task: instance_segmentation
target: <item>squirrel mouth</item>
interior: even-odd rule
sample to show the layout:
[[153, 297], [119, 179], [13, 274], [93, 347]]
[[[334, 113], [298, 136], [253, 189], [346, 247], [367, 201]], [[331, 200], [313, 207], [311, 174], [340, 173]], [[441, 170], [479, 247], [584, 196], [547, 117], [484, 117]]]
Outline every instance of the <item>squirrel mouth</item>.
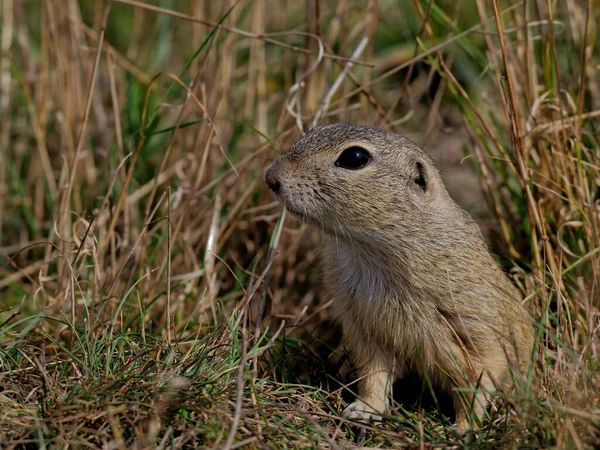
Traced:
[[286, 210], [304, 221], [307, 219], [306, 214], [300, 211], [290, 204], [291, 203], [282, 192], [272, 192], [273, 197], [279, 202], [282, 203]]
[[304, 221], [305, 221], [308, 219], [306, 215], [306, 214], [303, 213], [290, 206], [286, 203], [284, 203], [284, 205], [287, 211], [291, 213]]
[[291, 203], [284, 198], [279, 198], [279, 201], [281, 201], [287, 211], [298, 218], [303, 222], [312, 224], [316, 223], [303, 211], [301, 211], [294, 206], [289, 204]]
[[287, 202], [283, 202], [286, 210], [294, 216], [296, 217], [304, 223], [316, 227], [324, 232], [332, 231], [326, 228], [320, 221], [315, 219], [309, 215], [305, 211], [301, 211], [291, 206]]
[[274, 196], [277, 201], [281, 202], [287, 211], [300, 220], [304, 223], [318, 227], [322, 228], [318, 220], [313, 219], [307, 210], [303, 208], [301, 209], [296, 207], [296, 205], [292, 202], [283, 194], [283, 193], [279, 192], [274, 194]]

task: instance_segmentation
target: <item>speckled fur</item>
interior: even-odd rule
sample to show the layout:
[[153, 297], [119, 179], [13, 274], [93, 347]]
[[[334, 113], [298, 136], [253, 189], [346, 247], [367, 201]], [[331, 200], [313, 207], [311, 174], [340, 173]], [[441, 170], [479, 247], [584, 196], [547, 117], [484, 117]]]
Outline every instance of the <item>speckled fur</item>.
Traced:
[[[388, 394], [392, 383], [408, 369], [413, 369], [453, 395], [459, 429], [469, 428], [465, 406], [474, 403], [474, 413], [481, 418], [487, 403], [484, 392], [507, 388], [511, 385], [510, 366], [529, 359], [534, 334], [529, 317], [521, 306], [519, 293], [491, 257], [477, 224], [450, 197], [433, 162], [416, 144], [399, 135], [375, 128], [350, 124], [333, 124], [312, 129], [268, 168], [265, 174], [282, 185], [276, 196], [293, 214], [321, 229], [325, 238], [323, 261], [328, 291], [333, 300], [332, 315], [343, 327], [344, 343], [359, 373], [359, 399], [345, 410], [345, 416], [362, 419], [375, 418], [388, 407]], [[354, 171], [336, 167], [334, 163], [343, 150], [355, 144], [371, 152], [372, 160], [365, 168]], [[482, 389], [473, 403], [454, 388], [476, 387]], [[425, 189], [415, 181], [424, 178]]]

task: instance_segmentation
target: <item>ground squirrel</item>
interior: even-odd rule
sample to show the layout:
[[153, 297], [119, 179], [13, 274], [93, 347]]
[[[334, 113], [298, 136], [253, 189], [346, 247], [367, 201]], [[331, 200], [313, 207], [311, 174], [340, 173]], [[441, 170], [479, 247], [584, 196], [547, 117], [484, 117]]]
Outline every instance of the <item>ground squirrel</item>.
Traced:
[[476, 426], [469, 411], [481, 419], [487, 404], [486, 392], [511, 386], [511, 369], [530, 358], [533, 341], [533, 326], [521, 303], [518, 291], [492, 258], [479, 228], [473, 219], [451, 199], [433, 162], [417, 145], [398, 134], [375, 128], [350, 124], [332, 124], [318, 127], [310, 131], [265, 170], [265, 180], [276, 198], [303, 221], [319, 228], [324, 235], [323, 261], [328, 294], [333, 300], [332, 315], [342, 326], [344, 344], [356, 368], [359, 380], [358, 399], [344, 410], [344, 416], [355, 419], [377, 419], [387, 408], [391, 384], [408, 370], [415, 370], [452, 396], [456, 413], [457, 426], [463, 430]]

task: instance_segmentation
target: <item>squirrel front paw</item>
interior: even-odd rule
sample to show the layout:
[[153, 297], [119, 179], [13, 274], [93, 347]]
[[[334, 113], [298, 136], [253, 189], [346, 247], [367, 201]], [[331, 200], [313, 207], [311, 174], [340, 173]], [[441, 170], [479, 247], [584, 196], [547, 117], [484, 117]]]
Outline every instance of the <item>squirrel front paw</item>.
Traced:
[[368, 422], [381, 421], [382, 419], [381, 414], [368, 404], [361, 400], [356, 400], [345, 408], [342, 413], [342, 417], [351, 420], [355, 420], [363, 422]]

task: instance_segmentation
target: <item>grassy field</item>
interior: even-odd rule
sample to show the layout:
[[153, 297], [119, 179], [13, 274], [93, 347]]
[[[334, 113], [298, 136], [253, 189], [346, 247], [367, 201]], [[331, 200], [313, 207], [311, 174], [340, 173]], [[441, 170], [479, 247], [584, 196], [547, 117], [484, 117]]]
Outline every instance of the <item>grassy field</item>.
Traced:
[[[367, 1], [209, 0], [2, 0], [0, 14], [0, 449], [59, 448], [345, 448], [356, 445], [385, 448], [594, 448], [600, 445], [600, 144], [599, 3], [591, 0], [371, 0]], [[452, 195], [479, 220], [498, 259], [520, 289], [537, 325], [538, 348], [526, 373], [515, 377], [515, 391], [497, 394], [481, 431], [461, 436], [452, 429], [452, 418], [419, 381], [399, 382], [393, 415], [360, 435], [339, 416], [355, 389], [342, 361], [331, 356], [341, 332], [327, 320], [328, 299], [322, 295], [318, 232], [283, 214], [261, 180], [264, 167], [315, 123], [356, 121], [396, 130], [425, 146], [439, 163]]]

